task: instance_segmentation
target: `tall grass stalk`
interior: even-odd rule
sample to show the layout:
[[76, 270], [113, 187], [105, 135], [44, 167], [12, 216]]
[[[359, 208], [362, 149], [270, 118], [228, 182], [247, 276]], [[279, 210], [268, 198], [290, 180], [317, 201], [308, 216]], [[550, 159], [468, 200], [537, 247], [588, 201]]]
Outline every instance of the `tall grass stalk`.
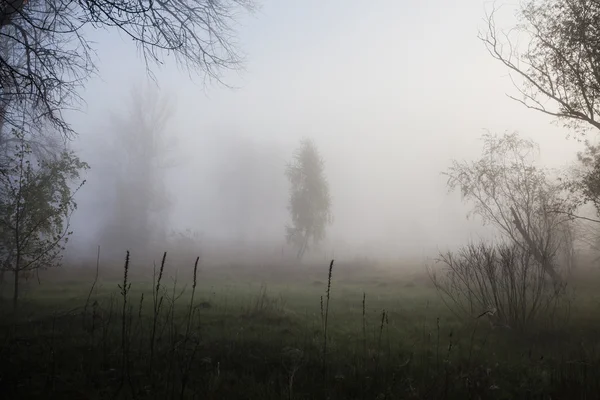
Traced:
[[169, 306], [166, 324], [169, 328], [170, 347], [170, 352], [167, 375], [167, 384], [170, 395], [171, 398], [175, 398], [175, 371], [174, 369], [176, 352], [178, 345], [178, 330], [175, 322], [176, 302], [183, 294], [185, 290], [185, 286], [177, 296], [177, 293], [178, 274], [176, 270], [173, 280], [172, 294], [169, 297]]
[[439, 373], [439, 363], [440, 339], [440, 318], [438, 317], [437, 316], [436, 321], [437, 336], [436, 351], [436, 373]]
[[328, 280], [326, 296], [325, 316], [324, 319], [324, 332], [323, 355], [323, 367], [327, 366], [326, 365], [327, 349], [327, 339], [328, 319], [330, 299], [331, 283], [332, 277], [332, 273], [334, 262], [332, 258], [329, 268], [328, 273]]
[[130, 384], [130, 388], [133, 390], [130, 379], [129, 362], [129, 341], [128, 316], [129, 316], [127, 307], [128, 305], [128, 296], [131, 285], [128, 281], [128, 277], [130, 262], [130, 252], [127, 250], [122, 283], [117, 286], [121, 289], [122, 302], [121, 325], [121, 382], [119, 387], [117, 390], [117, 395], [124, 384], [125, 378], [127, 377]]
[[321, 324], [321, 328], [324, 332], [325, 327], [325, 323], [324, 306], [323, 297], [321, 294], [320, 299], [320, 308]]
[[364, 363], [366, 367], [368, 355], [367, 350], [367, 344], [366, 323], [366, 294], [367, 293], [363, 292], [362, 305], [362, 327], [363, 343], [363, 347]]
[[188, 337], [190, 330], [191, 323], [194, 305], [194, 300], [195, 292], [197, 284], [197, 271], [199, 260], [200, 257], [197, 257], [194, 265], [193, 274], [193, 278], [192, 291], [190, 301], [188, 314], [188, 318], [186, 330], [186, 338]]
[[156, 274], [156, 266], [154, 263], [153, 276], [153, 316], [151, 333], [150, 344], [149, 374], [152, 378], [152, 373], [153, 369], [157, 327], [159, 315], [163, 300], [163, 295], [159, 297], [162, 279], [166, 260], [167, 252], [164, 252], [158, 273], [158, 278]]
[[[197, 270], [200, 257], [197, 257], [194, 265], [193, 274], [193, 278], [192, 291], [190, 301], [188, 314], [187, 319], [187, 324], [186, 331], [184, 339], [184, 350], [189, 338], [190, 330], [191, 326], [191, 322], [193, 318], [194, 312], [194, 300], [195, 292], [197, 284]], [[182, 381], [180, 395], [180, 399], [184, 399], [185, 391], [186, 386], [188, 381], [194, 358], [196, 353], [197, 347], [197, 342], [196, 342], [193, 349], [191, 354], [188, 359], [186, 364], [185, 369], [182, 374]]]
[[380, 324], [378, 337], [377, 344], [377, 354], [375, 370], [376, 371], [376, 375], [378, 378], [378, 373], [380, 360], [381, 356], [381, 346], [383, 330], [384, 324], [386, 320], [386, 313], [385, 309], [382, 311]]
[[82, 315], [84, 320], [87, 314], [87, 308], [88, 308], [91, 297], [97, 283], [99, 275], [99, 268], [100, 250], [100, 246], [98, 246], [97, 255], [96, 265], [95, 276], [91, 287], [87, 297]]

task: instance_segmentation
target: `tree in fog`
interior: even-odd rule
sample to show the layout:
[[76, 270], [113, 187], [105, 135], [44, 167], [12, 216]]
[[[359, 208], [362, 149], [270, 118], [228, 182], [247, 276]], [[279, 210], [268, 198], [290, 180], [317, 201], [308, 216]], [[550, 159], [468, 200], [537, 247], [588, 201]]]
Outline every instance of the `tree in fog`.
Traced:
[[113, 145], [105, 156], [113, 164], [115, 185], [113, 212], [107, 219], [102, 242], [114, 251], [123, 251], [122, 246], [139, 251], [143, 251], [153, 244], [164, 243], [167, 233], [167, 222], [170, 204], [165, 181], [165, 172], [172, 162], [169, 158], [171, 154], [175, 138], [169, 135], [168, 124], [172, 113], [171, 102], [155, 87], [146, 87], [146, 89], [132, 88], [129, 108], [126, 114], [113, 114], [112, 127]]
[[229, 237], [236, 240], [240, 244], [248, 244], [258, 238], [265, 239], [269, 238], [272, 230], [279, 237], [282, 218], [287, 218], [284, 210], [280, 213], [277, 207], [283, 200], [286, 195], [285, 178], [281, 174], [281, 168], [284, 162], [279, 156], [276, 148], [257, 140], [252, 140], [235, 136], [219, 152], [221, 156], [213, 177], [215, 184], [214, 194], [217, 198], [218, 203], [216, 208], [213, 212], [218, 219], [216, 222], [220, 229], [224, 229]]
[[567, 251], [573, 246], [570, 225], [571, 220], [567, 212], [571, 204], [568, 195], [560, 185], [551, 181], [544, 170], [535, 166], [535, 156], [537, 152], [537, 145], [531, 141], [520, 138], [517, 134], [505, 134], [501, 136], [486, 134], [483, 138], [484, 147], [482, 157], [475, 162], [462, 162], [454, 161], [446, 173], [450, 190], [460, 190], [464, 199], [472, 204], [472, 213], [481, 217], [484, 223], [491, 223], [513, 244], [532, 254], [543, 270], [556, 283], [562, 282], [557, 259], [561, 252]]
[[600, 215], [600, 146], [592, 144], [589, 140], [585, 140], [585, 149], [577, 154], [577, 163], [571, 171], [571, 175], [566, 179], [566, 185], [571, 191], [580, 195], [578, 206], [585, 204], [591, 204], [595, 208], [597, 215]]
[[123, 1], [101, 0], [84, 1], [54, 0], [13, 0], [0, 3], [0, 119], [14, 127], [24, 127], [27, 133], [47, 123], [66, 136], [73, 132], [63, 115], [62, 110], [78, 106], [81, 86], [96, 70], [93, 43], [84, 35], [85, 30], [107, 28], [114, 32], [122, 32], [138, 46], [148, 69], [154, 64], [162, 64], [164, 56], [173, 55], [179, 64], [205, 78], [220, 80], [223, 69], [236, 68], [242, 60], [234, 45], [233, 25], [240, 9], [252, 10], [252, 0], [221, 0]]
[[524, 331], [541, 319], [557, 322], [566, 322], [558, 318], [568, 298], [562, 272], [568, 273], [573, 255], [573, 224], [568, 211], [571, 204], [569, 193], [560, 183], [551, 179], [546, 171], [536, 166], [537, 145], [513, 133], [500, 136], [488, 134], [483, 136], [483, 153], [480, 159], [472, 162], [454, 161], [446, 173], [450, 190], [460, 190], [463, 197], [472, 207], [471, 214], [480, 217], [485, 224], [492, 224], [501, 234], [496, 243], [469, 244], [458, 250], [440, 254], [441, 271], [430, 270], [433, 281], [444, 302], [453, 312], [470, 320], [486, 315], [494, 326], [506, 326]]
[[292, 162], [288, 164], [285, 174], [290, 184], [290, 200], [288, 209], [291, 215], [292, 224], [286, 227], [286, 241], [298, 248], [297, 256], [300, 260], [309, 248], [310, 238], [316, 244], [325, 238], [326, 226], [332, 222], [331, 205], [329, 186], [324, 174], [324, 162], [314, 142], [308, 139], [303, 139], [294, 154]]
[[14, 273], [13, 300], [16, 309], [19, 296], [19, 283], [23, 275], [35, 270], [47, 268], [59, 265], [64, 247], [70, 234], [69, 227], [69, 219], [76, 207], [74, 195], [83, 182], [79, 183], [80, 173], [88, 168], [87, 164], [81, 161], [73, 152], [63, 149], [55, 158], [49, 159], [36, 158], [22, 132], [12, 131], [15, 139], [13, 150], [6, 158], [0, 171], [0, 267], [2, 275], [7, 271]]
[[[568, 172], [562, 180], [563, 186], [573, 194], [570, 208], [565, 213], [577, 221], [577, 236], [578, 242], [586, 247], [586, 249], [596, 253], [600, 253], [600, 233], [598, 228], [600, 227], [600, 188], [600, 146], [594, 144], [590, 141], [586, 139], [584, 150], [577, 153], [577, 160], [571, 167]], [[596, 264], [600, 258], [597, 254], [592, 264]]]
[[[590, 128], [600, 129], [600, 48], [598, 44], [600, 40], [600, 0], [533, 0], [525, 3], [518, 12], [521, 22], [507, 34], [497, 29], [493, 12], [487, 17], [488, 29], [480, 35], [490, 54], [509, 69], [519, 96], [509, 96], [529, 108], [558, 118], [568, 127], [583, 130]], [[510, 35], [523, 35], [529, 43], [521, 48], [515, 44], [518, 38]]]
[[[507, 34], [498, 30], [493, 13], [488, 16], [487, 31], [480, 35], [491, 56], [506, 66], [512, 74], [512, 79], [518, 94], [510, 97], [529, 108], [557, 118], [566, 127], [581, 133], [600, 128], [600, 30], [600, 0], [531, 0], [519, 9], [520, 23]], [[587, 203], [598, 209], [600, 194], [600, 161], [597, 144], [588, 139], [585, 143], [586, 149], [579, 154], [577, 172], [564, 183], [578, 197], [570, 211], [571, 216], [592, 222], [589, 218], [581, 218], [578, 207]], [[515, 44], [521, 39], [514, 35], [522, 35], [528, 43], [522, 47]]]

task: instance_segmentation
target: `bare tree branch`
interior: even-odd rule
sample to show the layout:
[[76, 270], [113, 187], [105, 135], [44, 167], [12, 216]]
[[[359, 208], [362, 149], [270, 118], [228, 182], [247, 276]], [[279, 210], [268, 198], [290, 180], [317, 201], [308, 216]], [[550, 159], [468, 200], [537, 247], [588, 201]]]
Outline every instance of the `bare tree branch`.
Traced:
[[[600, 129], [598, 118], [600, 114], [600, 49], [597, 45], [600, 41], [600, 0], [531, 0], [518, 10], [522, 22], [511, 30], [511, 34], [524, 34], [528, 39], [529, 45], [520, 51], [512, 45], [513, 39], [507, 34], [503, 34], [496, 26], [494, 10], [486, 16], [487, 29], [479, 35], [491, 56], [502, 63], [519, 78], [519, 83], [511, 76], [514, 86], [522, 97], [508, 96], [529, 108], [563, 120], [566, 126], [585, 130], [590, 127]], [[546, 107], [541, 100], [549, 100], [553, 107]], [[506, 44], [511, 51], [504, 52]]]
[[137, 44], [150, 75], [152, 65], [162, 64], [164, 56], [173, 55], [179, 66], [199, 75], [204, 79], [222, 83], [221, 74], [224, 70], [241, 68], [242, 57], [236, 48], [234, 29], [239, 10], [253, 11], [254, 6], [252, 0], [143, 0], [137, 1], [111, 0], [4, 0], [0, 6], [0, 114], [1, 122], [28, 132], [47, 124], [69, 138], [74, 132], [63, 116], [63, 110], [78, 107], [83, 101], [77, 92], [87, 80], [97, 72], [94, 49], [82, 31], [88, 27], [113, 29], [123, 32]]

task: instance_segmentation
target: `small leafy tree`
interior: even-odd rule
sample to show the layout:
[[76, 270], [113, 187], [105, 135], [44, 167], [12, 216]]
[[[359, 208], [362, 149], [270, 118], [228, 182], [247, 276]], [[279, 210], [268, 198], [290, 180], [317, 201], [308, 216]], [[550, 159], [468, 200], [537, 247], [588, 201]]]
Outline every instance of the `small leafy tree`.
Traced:
[[299, 147], [294, 154], [292, 162], [287, 167], [285, 173], [291, 185], [290, 192], [290, 203], [288, 209], [291, 215], [292, 225], [286, 227], [286, 241], [298, 248], [297, 258], [302, 259], [309, 246], [309, 240], [312, 239], [315, 244], [320, 242], [325, 236], [325, 230], [327, 225], [332, 223], [331, 202], [328, 183], [324, 174], [324, 162], [314, 142], [308, 139], [303, 139]]
[[13, 305], [16, 310], [19, 297], [19, 283], [22, 275], [37, 270], [60, 265], [62, 252], [70, 234], [69, 227], [69, 218], [77, 206], [73, 196], [86, 181], [82, 182], [73, 190], [71, 184], [79, 180], [81, 171], [90, 168], [87, 164], [81, 161], [72, 151], [64, 150], [56, 157], [48, 159], [36, 159], [32, 155], [32, 151], [22, 132], [12, 131], [18, 140], [13, 153], [7, 156], [7, 162], [0, 171], [0, 265], [2, 272], [9, 271], [14, 274]]
[[561, 272], [570, 268], [569, 261], [573, 253], [573, 240], [571, 220], [568, 210], [571, 202], [560, 184], [550, 181], [545, 170], [535, 167], [536, 144], [515, 134], [506, 134], [502, 136], [488, 134], [483, 136], [484, 148], [482, 158], [473, 162], [454, 162], [446, 173], [450, 190], [460, 189], [464, 199], [473, 204], [472, 213], [482, 218], [483, 222], [493, 224], [500, 233], [499, 244], [493, 245], [483, 244], [464, 247], [455, 253], [449, 252], [441, 255], [439, 260], [443, 266], [442, 274], [431, 273], [434, 284], [450, 309], [456, 313], [476, 318], [488, 314], [493, 323], [523, 330], [541, 319], [548, 318], [553, 324], [566, 296], [565, 287]]
[[471, 163], [454, 161], [452, 166], [446, 173], [450, 190], [460, 189], [464, 199], [473, 203], [472, 214], [480, 216], [484, 223], [491, 223], [510, 241], [524, 250], [530, 252], [547, 275], [557, 284], [562, 282], [556, 263], [557, 254], [570, 246], [567, 242], [573, 236], [567, 235], [571, 219], [568, 212], [571, 203], [560, 185], [550, 182], [545, 171], [535, 166], [535, 158], [537, 146], [534, 142], [520, 138], [516, 133], [500, 136], [488, 134], [483, 136], [484, 148], [481, 159]]

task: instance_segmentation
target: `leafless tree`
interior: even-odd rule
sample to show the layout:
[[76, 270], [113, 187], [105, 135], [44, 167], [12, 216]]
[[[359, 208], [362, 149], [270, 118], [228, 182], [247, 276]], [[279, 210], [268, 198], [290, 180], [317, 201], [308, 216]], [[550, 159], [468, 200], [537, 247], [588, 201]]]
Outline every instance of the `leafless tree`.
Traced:
[[165, 55], [173, 54], [179, 65], [207, 79], [221, 81], [221, 71], [240, 66], [241, 57], [236, 48], [233, 28], [239, 11], [253, 9], [253, 0], [144, 0], [136, 1], [114, 0], [1, 0], [0, 5], [0, 121], [28, 132], [43, 125], [53, 127], [67, 138], [74, 133], [62, 114], [64, 110], [79, 106], [81, 101], [78, 90], [96, 71], [94, 48], [83, 32], [90, 29], [106, 28], [123, 32], [136, 43], [150, 74], [152, 65], [162, 63]]

